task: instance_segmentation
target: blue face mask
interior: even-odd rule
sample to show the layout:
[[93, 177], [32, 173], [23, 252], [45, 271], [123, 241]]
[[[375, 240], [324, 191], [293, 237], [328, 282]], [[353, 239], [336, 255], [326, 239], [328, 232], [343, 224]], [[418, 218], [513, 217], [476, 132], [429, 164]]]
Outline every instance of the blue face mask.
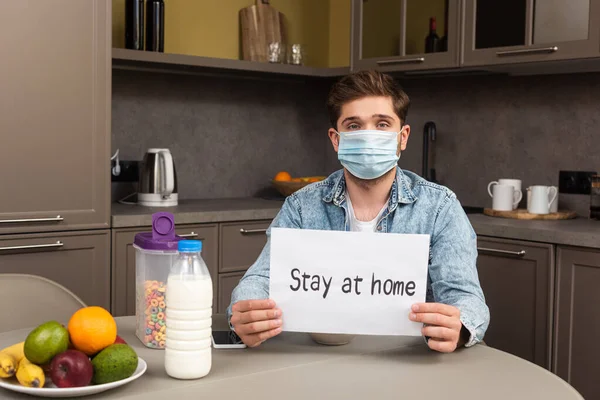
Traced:
[[353, 175], [359, 178], [368, 180], [379, 178], [397, 166], [397, 163], [400, 157], [397, 155], [398, 145], [398, 132], [394, 132], [374, 130], [359, 130], [361, 131], [342, 132], [338, 133], [340, 138], [338, 152], [338, 158], [341, 164]]

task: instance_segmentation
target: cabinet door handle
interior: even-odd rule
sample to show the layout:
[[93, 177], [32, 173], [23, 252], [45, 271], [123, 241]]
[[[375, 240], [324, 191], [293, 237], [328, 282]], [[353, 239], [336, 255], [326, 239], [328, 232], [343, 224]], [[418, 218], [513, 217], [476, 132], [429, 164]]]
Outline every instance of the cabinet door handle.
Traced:
[[523, 257], [527, 254], [525, 250], [515, 251], [500, 250], [498, 249], [482, 248], [478, 247], [477, 250], [481, 252], [483, 252], [502, 255], [518, 257]]
[[64, 220], [64, 218], [59, 215], [55, 216], [57, 217], [42, 218], [28, 219], [18, 219], [0, 220], [0, 224], [19, 223], [29, 223], [50, 222], [60, 222]]
[[394, 60], [385, 60], [377, 61], [376, 63], [381, 66], [390, 65], [400, 65], [404, 64], [421, 63], [425, 62], [425, 58], [423, 57], [419, 57], [415, 58], [411, 58]]
[[64, 244], [60, 241], [56, 241], [58, 242], [47, 244], [32, 245], [16, 246], [0, 247], [0, 251], [19, 250], [43, 249], [52, 248], [60, 248], [64, 246]]
[[541, 54], [548, 53], [553, 53], [559, 50], [557, 46], [552, 46], [550, 47], [539, 48], [529, 49], [521, 49], [517, 50], [499, 51], [495, 54], [500, 57], [504, 56], [523, 55]]
[[245, 229], [243, 228], [239, 230], [242, 235], [253, 234], [266, 233], [267, 231], [267, 229]]
[[185, 238], [195, 238], [199, 236], [199, 234], [192, 231], [193, 232], [191, 232], [187, 234], [182, 234], [176, 235]]

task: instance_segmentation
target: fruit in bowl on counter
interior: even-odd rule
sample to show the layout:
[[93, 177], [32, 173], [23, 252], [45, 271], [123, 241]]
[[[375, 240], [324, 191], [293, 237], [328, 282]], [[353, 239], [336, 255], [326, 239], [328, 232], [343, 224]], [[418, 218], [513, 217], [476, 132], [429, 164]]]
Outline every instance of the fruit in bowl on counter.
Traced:
[[104, 349], [92, 359], [92, 363], [94, 370], [93, 383], [98, 384], [108, 383], [128, 378], [133, 374], [137, 367], [138, 361], [138, 357], [134, 350], [129, 346], [125, 344], [114, 344]]
[[61, 324], [55, 321], [49, 321], [42, 324], [29, 333], [25, 341], [24, 348], [24, 355], [29, 361], [37, 365], [43, 365], [49, 363], [54, 356], [67, 350], [69, 346], [69, 333]]
[[74, 348], [90, 356], [96, 354], [105, 348], [114, 343], [117, 337], [117, 328], [115, 320], [110, 313], [101, 307], [92, 306], [83, 308], [75, 312], [71, 318], [68, 325], [68, 331]]
[[29, 333], [24, 341], [0, 350], [0, 378], [16, 378], [20, 385], [33, 388], [41, 388], [50, 380], [57, 388], [74, 388], [123, 380], [133, 375], [138, 366], [138, 357], [134, 349], [127, 344], [117, 333], [116, 322], [110, 313], [101, 307], [84, 307], [75, 312], [71, 317], [67, 328], [55, 321], [48, 321], [38, 326]]
[[86, 386], [91, 383], [93, 374], [93, 368], [92, 363], [87, 355], [77, 350], [68, 350], [54, 357], [50, 365], [50, 376], [53, 383], [59, 388], [78, 387]]
[[280, 171], [274, 176], [272, 183], [273, 187], [279, 191], [283, 196], [288, 196], [306, 186], [309, 184], [321, 181], [325, 179], [325, 176], [316, 176], [296, 177], [292, 177], [288, 172], [284, 171]]
[[15, 375], [18, 367], [19, 363], [24, 356], [24, 342], [21, 342], [0, 350], [0, 378], [9, 378]]
[[0, 378], [10, 378], [15, 376], [20, 384], [27, 387], [42, 387], [45, 383], [45, 375], [43, 369], [26, 359], [24, 351], [25, 342], [21, 342], [0, 350]]
[[16, 374], [17, 379], [19, 383], [23, 386], [29, 387], [40, 388], [45, 385], [45, 374], [42, 368], [39, 366], [30, 362], [25, 356], [20, 362]]
[[273, 180], [276, 181], [290, 181], [292, 180], [292, 176], [286, 171], [279, 171], [275, 176]]
[[119, 336], [117, 334], [117, 336], [114, 343], [112, 344], [127, 344], [125, 340]]

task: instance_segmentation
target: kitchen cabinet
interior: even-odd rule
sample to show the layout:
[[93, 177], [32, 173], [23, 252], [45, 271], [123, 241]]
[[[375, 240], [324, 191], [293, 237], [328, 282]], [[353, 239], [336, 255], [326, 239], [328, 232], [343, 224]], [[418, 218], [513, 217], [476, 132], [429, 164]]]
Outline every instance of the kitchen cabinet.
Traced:
[[490, 311], [490, 324], [485, 337], [485, 342], [489, 345], [527, 360], [550, 370], [554, 282], [554, 245], [483, 237], [478, 237], [478, 250], [479, 254], [477, 264], [480, 282]]
[[600, 368], [600, 344], [597, 339], [600, 335], [600, 314], [597, 309], [600, 302], [600, 251], [582, 248], [558, 246], [557, 257], [558, 262], [556, 304], [557, 312], [555, 322], [555, 340], [553, 372], [568, 382], [587, 399], [597, 399], [600, 393], [600, 382], [597, 375]]
[[502, 1], [476, 0], [463, 0], [463, 44], [461, 64], [465, 66], [476, 66], [588, 58], [600, 56], [600, 0], [506, 0]]
[[[0, 273], [14, 273], [29, 274], [41, 276], [61, 284], [81, 298], [87, 304], [110, 308], [110, 230], [98, 230], [94, 231], [80, 231], [51, 233], [8, 235], [0, 236]], [[42, 308], [44, 299], [39, 299]], [[10, 299], [8, 305], [13, 301], [18, 299]]]
[[[352, 36], [351, 57], [353, 70], [376, 68], [382, 71], [405, 71], [454, 68], [459, 66], [459, 42], [460, 20], [459, 14], [460, 4], [459, 0], [430, 0], [425, 2], [421, 0], [352, 0]], [[447, 47], [437, 52], [425, 53], [425, 39], [429, 32], [430, 17], [436, 17], [437, 25], [437, 33], [440, 40], [447, 34]]]
[[231, 295], [234, 289], [237, 285], [242, 277], [244, 276], [245, 272], [236, 272], [234, 273], [230, 273], [220, 274], [218, 280], [219, 281], [218, 286], [218, 313], [225, 313], [231, 301]]
[[[2, 80], [2, 95], [0, 101], [0, 131], [4, 136], [0, 150], [0, 180], [4, 195], [0, 197], [0, 234], [108, 228], [110, 217], [110, 201], [111, 53], [111, 0], [59, 0], [35, 2], [18, 0], [4, 0], [0, 2], [2, 50], [0, 73]], [[53, 254], [72, 254], [62, 250]]]
[[263, 249], [267, 241], [266, 231], [269, 226], [271, 221], [255, 221], [257, 222], [225, 223], [221, 224], [220, 231], [220, 241], [219, 246], [220, 256], [219, 273], [234, 272], [244, 272], [255, 262]]
[[[112, 231], [112, 313], [116, 316], [135, 315], [136, 277], [135, 252], [133, 245], [136, 233], [152, 231], [150, 227], [146, 228], [120, 229]], [[208, 267], [213, 283], [213, 308], [217, 307], [217, 280], [218, 274], [217, 270], [218, 260], [218, 225], [213, 224], [209, 225], [176, 225], [176, 234], [189, 239], [201, 240], [203, 244], [202, 256]]]

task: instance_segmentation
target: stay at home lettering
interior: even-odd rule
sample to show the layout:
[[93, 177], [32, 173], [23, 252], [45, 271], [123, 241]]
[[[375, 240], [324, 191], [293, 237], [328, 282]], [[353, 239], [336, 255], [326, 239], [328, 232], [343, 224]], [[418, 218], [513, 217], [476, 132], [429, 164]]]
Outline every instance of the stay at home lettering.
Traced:
[[[389, 279], [377, 278], [373, 272], [366, 292], [363, 290], [362, 283], [364, 279], [358, 275], [354, 277], [344, 277], [341, 291], [346, 294], [350, 294], [361, 295], [365, 293], [372, 295], [399, 296], [413, 296], [415, 293], [416, 285], [414, 281], [408, 281], [408, 282]], [[319, 292], [325, 300], [329, 293], [333, 279], [333, 277], [327, 277], [320, 275], [312, 275], [295, 268], [290, 271], [293, 283], [289, 286], [292, 291]]]

